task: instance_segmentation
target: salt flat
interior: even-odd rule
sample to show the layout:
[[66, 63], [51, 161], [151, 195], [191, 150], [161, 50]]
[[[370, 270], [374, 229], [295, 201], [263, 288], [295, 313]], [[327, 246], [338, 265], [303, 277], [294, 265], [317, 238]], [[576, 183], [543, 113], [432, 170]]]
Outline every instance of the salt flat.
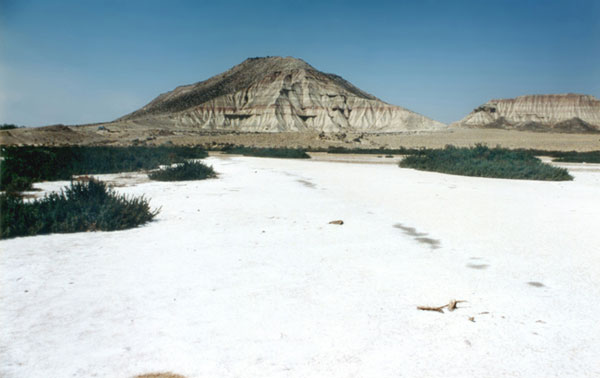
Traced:
[[[140, 173], [118, 192], [149, 197], [153, 207], [163, 207], [156, 221], [137, 229], [17, 238], [0, 242], [0, 377], [125, 377], [167, 370], [188, 377], [505, 377], [591, 377], [600, 375], [600, 216], [600, 169], [593, 165], [570, 166], [575, 182], [543, 182], [473, 178], [402, 169], [393, 164], [360, 164], [237, 157], [211, 157], [206, 160], [219, 172], [219, 179], [182, 183], [146, 182]], [[451, 313], [417, 311], [417, 305], [443, 305], [451, 299], [467, 300]], [[66, 182], [39, 184], [48, 191]], [[345, 225], [328, 225], [328, 221], [342, 219]], [[114, 180], [115, 175], [98, 176]]]

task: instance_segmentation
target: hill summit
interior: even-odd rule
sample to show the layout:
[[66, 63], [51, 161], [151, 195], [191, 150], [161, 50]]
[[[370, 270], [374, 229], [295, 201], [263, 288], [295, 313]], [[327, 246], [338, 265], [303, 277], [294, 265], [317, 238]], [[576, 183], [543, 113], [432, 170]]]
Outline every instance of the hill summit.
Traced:
[[391, 132], [413, 130], [433, 130], [445, 128], [443, 124], [401, 107], [388, 104], [361, 90], [339, 76], [319, 71], [301, 59], [289, 57], [265, 57], [248, 59], [225, 72], [195, 84], [181, 86], [159, 96], [142, 108], [117, 120], [117, 122], [127, 121], [150, 126], [196, 127], [201, 130], [259, 132], [314, 131], [337, 132]]

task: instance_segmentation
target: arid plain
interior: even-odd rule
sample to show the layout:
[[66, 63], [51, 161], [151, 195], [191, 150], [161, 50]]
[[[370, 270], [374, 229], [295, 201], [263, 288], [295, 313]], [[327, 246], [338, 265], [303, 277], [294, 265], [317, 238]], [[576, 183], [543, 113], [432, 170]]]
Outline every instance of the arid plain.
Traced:
[[[114, 184], [120, 193], [148, 196], [152, 206], [163, 208], [156, 220], [140, 228], [121, 231], [32, 236], [1, 241], [0, 282], [2, 292], [0, 348], [3, 352], [2, 376], [128, 376], [169, 371], [187, 377], [423, 376], [427, 377], [495, 376], [593, 377], [600, 374], [597, 358], [600, 336], [597, 325], [600, 267], [597, 254], [600, 165], [567, 164], [574, 182], [547, 182], [466, 177], [398, 168], [396, 158], [367, 157], [354, 163], [311, 160], [268, 159], [217, 155], [205, 159], [220, 175], [216, 179], [174, 183], [150, 182], [143, 172], [97, 176]], [[418, 310], [417, 306], [440, 306], [461, 299], [455, 311], [435, 312]], [[43, 193], [58, 189], [69, 182], [36, 183]], [[328, 223], [343, 219], [343, 225]]]

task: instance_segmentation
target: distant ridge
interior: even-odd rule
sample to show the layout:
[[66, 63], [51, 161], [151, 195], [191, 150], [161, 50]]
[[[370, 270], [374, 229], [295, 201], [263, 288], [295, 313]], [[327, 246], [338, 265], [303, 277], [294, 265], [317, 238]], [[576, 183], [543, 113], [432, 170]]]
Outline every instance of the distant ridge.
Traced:
[[266, 57], [248, 59], [225, 72], [195, 84], [181, 86], [162, 94], [140, 109], [120, 118], [116, 122], [128, 121], [153, 126], [196, 127], [200, 130], [280, 132], [292, 131], [361, 132], [391, 132], [411, 130], [433, 130], [446, 128], [444, 124], [398, 106], [388, 104], [361, 90], [339, 76], [318, 71], [303, 60], [290, 57]]
[[568, 93], [564, 94], [531, 95], [521, 96], [511, 99], [499, 99], [491, 100], [475, 109], [471, 113], [461, 120], [452, 124], [451, 127], [479, 128], [493, 128], [538, 131], [569, 132], [573, 133], [600, 132], [600, 100], [590, 95]]

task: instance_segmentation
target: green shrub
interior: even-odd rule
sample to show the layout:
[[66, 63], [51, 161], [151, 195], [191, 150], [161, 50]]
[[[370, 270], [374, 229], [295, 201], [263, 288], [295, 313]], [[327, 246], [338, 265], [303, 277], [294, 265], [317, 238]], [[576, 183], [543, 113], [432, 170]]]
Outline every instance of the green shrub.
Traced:
[[178, 181], [199, 180], [216, 177], [216, 174], [211, 166], [208, 166], [200, 162], [186, 162], [176, 166], [158, 170], [153, 172], [148, 175], [150, 179], [161, 181]]
[[247, 156], [261, 157], [284, 158], [310, 158], [306, 151], [302, 149], [284, 148], [264, 148], [250, 147], [238, 146], [236, 147], [228, 147], [221, 150], [225, 153], [230, 154], [237, 154]]
[[334, 154], [364, 154], [387, 155], [406, 155], [418, 153], [421, 149], [411, 148], [406, 148], [402, 147], [395, 149], [383, 148], [372, 149], [374, 148], [351, 148], [331, 146], [327, 149], [327, 153]]
[[600, 163], [600, 151], [581, 152], [572, 151], [568, 152], [564, 152], [558, 155], [558, 158], [552, 160], [557, 162], [561, 162], [594, 163]]
[[22, 236], [55, 233], [64, 233], [101, 230], [106, 231], [128, 229], [150, 221], [158, 214], [159, 210], [151, 210], [148, 201], [142, 197], [132, 198], [116, 193], [102, 182], [93, 179], [85, 183], [75, 182], [59, 193], [52, 193], [39, 200], [26, 202], [20, 197], [8, 194], [0, 194], [0, 239]]
[[600, 150], [582, 152], [574, 151], [543, 150], [535, 149], [515, 149], [518, 151], [526, 152], [531, 154], [535, 156], [548, 156], [553, 158], [553, 161], [560, 162], [577, 162], [596, 163], [600, 163]]
[[541, 162], [541, 160], [526, 152], [496, 147], [492, 149], [481, 144], [471, 148], [459, 148], [452, 146], [447, 146], [443, 149], [432, 149], [422, 150], [416, 154], [407, 157], [399, 163], [400, 167], [411, 168], [422, 170], [469, 176], [537, 180], [561, 181], [574, 179], [566, 169], [555, 167]]
[[10, 130], [20, 128], [19, 126], [12, 124], [3, 124], [1, 125], [0, 126], [0, 130]]
[[[25, 190], [31, 187], [32, 182], [47, 180], [69, 180], [73, 175], [88, 174], [115, 173], [119, 172], [155, 169], [160, 165], [178, 163], [190, 159], [207, 157], [207, 152], [201, 149], [190, 147], [165, 146], [157, 147], [96, 147], [70, 146], [68, 147], [2, 147], [1, 152], [3, 160], [0, 169], [0, 190], [7, 190], [13, 188], [20, 190]], [[24, 183], [29, 182], [29, 187]]]
[[1, 187], [6, 193], [16, 193], [32, 189], [33, 180], [30, 178], [13, 175], [11, 176], [6, 185], [3, 184]]

